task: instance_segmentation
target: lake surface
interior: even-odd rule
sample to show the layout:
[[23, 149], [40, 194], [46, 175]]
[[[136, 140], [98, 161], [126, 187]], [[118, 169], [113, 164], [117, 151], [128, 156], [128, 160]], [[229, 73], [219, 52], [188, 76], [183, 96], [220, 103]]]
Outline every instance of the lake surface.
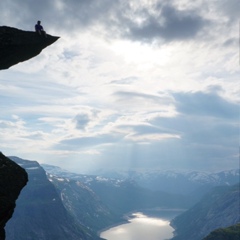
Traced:
[[154, 216], [146, 214], [139, 212], [131, 214], [130, 218], [127, 223], [121, 224], [117, 226], [111, 228], [101, 233], [99, 237], [109, 240], [148, 240], [164, 240], [172, 238], [174, 229], [170, 225], [170, 220], [174, 217], [179, 214], [179, 211], [173, 212], [172, 210], [169, 214], [165, 211], [161, 216]]

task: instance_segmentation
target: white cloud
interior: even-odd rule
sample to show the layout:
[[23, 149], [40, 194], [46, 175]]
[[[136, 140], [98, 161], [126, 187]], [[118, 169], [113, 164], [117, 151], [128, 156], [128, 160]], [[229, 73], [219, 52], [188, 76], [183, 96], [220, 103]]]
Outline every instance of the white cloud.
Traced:
[[2, 151], [8, 154], [63, 165], [66, 160], [71, 162], [75, 169], [91, 168], [101, 166], [150, 167], [209, 168], [217, 166], [221, 168], [236, 167], [237, 123], [236, 113], [239, 102], [239, 89], [238, 42], [236, 34], [237, 18], [237, 1], [233, 0], [229, 2], [222, 0], [217, 2], [184, 0], [178, 1], [114, 1], [106, 0], [99, 2], [95, 0], [45, 1], [33, 4], [28, 0], [23, 2], [9, 1], [0, 4], [3, 13], [0, 17], [1, 25], [8, 25], [28, 30], [32, 28], [39, 18], [49, 34], [62, 36], [59, 40], [36, 57], [0, 73], [0, 99], [1, 105], [0, 130]]

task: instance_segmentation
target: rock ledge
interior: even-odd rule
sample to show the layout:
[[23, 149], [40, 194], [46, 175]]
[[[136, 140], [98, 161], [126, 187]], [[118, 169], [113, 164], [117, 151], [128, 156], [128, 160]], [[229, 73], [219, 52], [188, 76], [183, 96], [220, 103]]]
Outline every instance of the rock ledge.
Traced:
[[47, 37], [38, 35], [36, 32], [26, 31], [21, 30], [14, 28], [6, 26], [0, 26], [0, 70], [8, 69], [10, 67], [20, 62], [25, 61], [38, 55], [43, 49], [52, 44], [59, 39], [59, 37], [47, 35]]

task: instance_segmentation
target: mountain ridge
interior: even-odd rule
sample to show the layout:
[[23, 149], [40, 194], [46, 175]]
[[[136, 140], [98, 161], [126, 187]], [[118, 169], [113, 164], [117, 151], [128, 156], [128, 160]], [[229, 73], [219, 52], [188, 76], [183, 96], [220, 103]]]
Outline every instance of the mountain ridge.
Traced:
[[[135, 182], [142, 187], [152, 190], [157, 191], [165, 191], [171, 193], [185, 194], [194, 196], [195, 194], [199, 197], [203, 196], [210, 189], [215, 186], [222, 185], [232, 185], [239, 182], [240, 169], [232, 169], [228, 170], [211, 173], [212, 172], [194, 171], [188, 171], [166, 170], [147, 170], [143, 171], [127, 170], [110, 170], [112, 171], [104, 170], [100, 170], [92, 173], [93, 177], [94, 174], [100, 177], [113, 179], [134, 181]], [[84, 174], [80, 174], [71, 172], [52, 165], [46, 164], [41, 164], [46, 171], [53, 174], [71, 178], [77, 178], [81, 175], [84, 176]]]

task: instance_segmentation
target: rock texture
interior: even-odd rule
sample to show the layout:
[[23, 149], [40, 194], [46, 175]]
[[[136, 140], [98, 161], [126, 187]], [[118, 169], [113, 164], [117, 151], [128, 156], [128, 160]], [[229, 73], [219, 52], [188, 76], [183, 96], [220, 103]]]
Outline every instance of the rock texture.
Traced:
[[27, 184], [28, 178], [28, 176], [25, 170], [14, 162], [5, 156], [0, 152], [0, 240], [4, 240], [5, 238], [5, 232], [4, 228], [7, 222], [12, 216], [14, 209], [16, 205], [15, 201], [16, 201], [23, 187]]
[[1, 26], [0, 29], [0, 70], [7, 69], [12, 66], [20, 62], [22, 62], [34, 57], [40, 53], [43, 49], [52, 44], [60, 38], [58, 37], [47, 35], [47, 37], [38, 35], [36, 32], [26, 31], [21, 30], [14, 28], [5, 26]]

